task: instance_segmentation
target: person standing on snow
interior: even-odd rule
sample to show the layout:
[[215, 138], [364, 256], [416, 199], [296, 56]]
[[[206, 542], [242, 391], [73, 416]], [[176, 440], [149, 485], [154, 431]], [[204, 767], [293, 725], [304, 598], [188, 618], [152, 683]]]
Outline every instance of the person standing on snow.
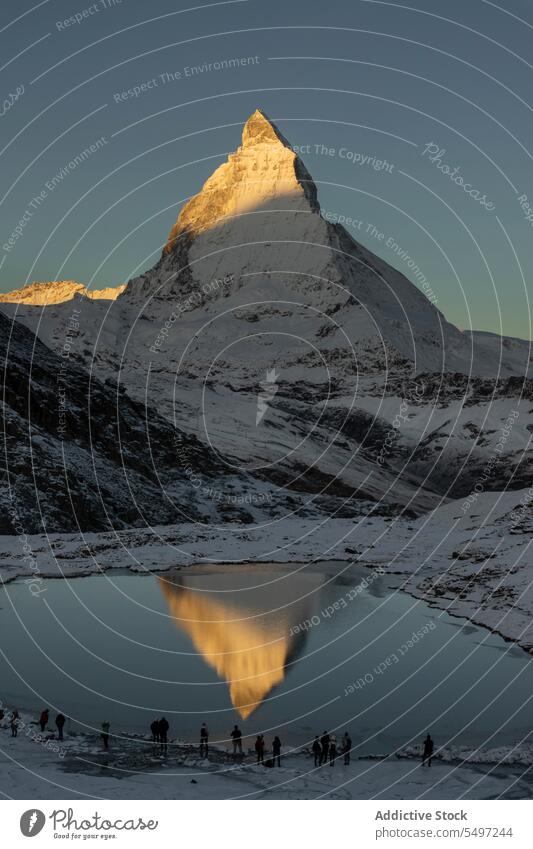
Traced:
[[242, 732], [236, 724], [233, 730], [231, 733], [231, 737], [233, 741], [233, 755], [235, 758], [238, 750], [242, 756]]
[[48, 722], [49, 717], [49, 713], [48, 709], [44, 709], [41, 714], [40, 716], [39, 723], [41, 731], [43, 734], [45, 730]]
[[347, 732], [345, 732], [342, 743], [342, 752], [344, 755], [344, 765], [349, 765], [350, 761], [350, 755], [352, 746], [352, 742]]
[[10, 725], [11, 731], [11, 737], [17, 737], [18, 733], [19, 713], [17, 709], [14, 709], [11, 715]]
[[328, 759], [330, 739], [329, 735], [325, 730], [321, 738], [321, 748], [322, 748], [320, 761], [320, 765], [325, 764]]
[[278, 767], [281, 767], [281, 742], [280, 737], [276, 735], [273, 741], [272, 748], [273, 759], [273, 763], [274, 767], [277, 759]]
[[208, 758], [208, 741], [209, 735], [208, 728], [205, 722], [201, 725], [200, 734], [200, 757]]
[[322, 750], [318, 736], [315, 736], [312, 746], [312, 751], [314, 755], [314, 766], [316, 767], [320, 765], [321, 761], [321, 754]]
[[428, 762], [428, 769], [431, 765], [431, 762], [434, 748], [434, 744], [429, 732], [424, 742], [424, 746], [422, 760], [422, 765], [423, 767], [427, 759]]
[[329, 754], [330, 766], [333, 767], [337, 755], [336, 736], [335, 734], [330, 735], [329, 750]]
[[168, 738], [169, 724], [164, 715], [160, 720], [158, 725], [159, 727], [159, 737], [163, 753], [166, 754], [168, 747]]
[[62, 713], [58, 713], [56, 717], [55, 722], [58, 732], [58, 740], [63, 741], [63, 728], [65, 724], [65, 717]]

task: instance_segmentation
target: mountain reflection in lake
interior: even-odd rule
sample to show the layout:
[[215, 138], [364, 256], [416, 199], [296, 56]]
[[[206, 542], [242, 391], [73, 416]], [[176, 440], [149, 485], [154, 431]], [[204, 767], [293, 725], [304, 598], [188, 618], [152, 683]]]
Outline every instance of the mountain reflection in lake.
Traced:
[[311, 617], [318, 604], [317, 592], [324, 579], [317, 574], [275, 575], [267, 583], [264, 575], [259, 577], [257, 572], [235, 571], [216, 574], [159, 578], [160, 587], [177, 626], [190, 637], [196, 649], [219, 676], [227, 681], [232, 704], [243, 720], [248, 718], [274, 688], [284, 680], [286, 665], [294, 661], [303, 649], [306, 639], [306, 631], [297, 627]]
[[[101, 721], [107, 719], [115, 730], [135, 730], [146, 736], [153, 719], [164, 714], [170, 722], [171, 736], [196, 741], [201, 723], [207, 721], [213, 741], [226, 741], [235, 721], [252, 741], [256, 733], [279, 734], [282, 740], [306, 743], [322, 730], [349, 731], [359, 753], [390, 752], [431, 732], [435, 739], [469, 745], [514, 743], [531, 733], [532, 658], [496, 636], [390, 588], [389, 579], [353, 565], [331, 563], [296, 567], [271, 565], [190, 569], [162, 576], [109, 573], [85, 578], [46, 581], [46, 592], [34, 599], [23, 582], [7, 584], [0, 592], [0, 697], [5, 706], [39, 713], [44, 706], [67, 715], [67, 732], [81, 728], [99, 733]], [[425, 635], [406, 652], [402, 647], [420, 630]], [[309, 630], [298, 628], [306, 619], [314, 622]]]

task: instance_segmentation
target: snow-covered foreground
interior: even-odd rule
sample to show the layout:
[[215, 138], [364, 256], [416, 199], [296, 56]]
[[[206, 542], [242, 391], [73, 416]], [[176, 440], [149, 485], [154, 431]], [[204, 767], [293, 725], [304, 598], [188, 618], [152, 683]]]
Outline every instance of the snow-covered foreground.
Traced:
[[25, 799], [248, 799], [373, 799], [457, 799], [530, 798], [533, 794], [532, 772], [533, 751], [518, 753], [510, 749], [476, 753], [475, 763], [465, 763], [466, 752], [447, 750], [428, 768], [422, 768], [417, 754], [405, 753], [405, 757], [353, 759], [347, 767], [339, 757], [334, 766], [313, 767], [313, 757], [306, 752], [282, 753], [282, 768], [268, 768], [255, 764], [255, 755], [247, 753], [242, 763], [235, 763], [223, 745], [211, 750], [209, 760], [200, 759], [197, 748], [183, 741], [171, 742], [166, 757], [147, 739], [136, 736], [113, 739], [109, 751], [105, 753], [97, 739], [83, 735], [67, 738], [64, 743], [54, 742], [52, 732], [45, 732], [44, 743], [35, 729], [13, 739], [5, 724], [0, 730], [0, 792], [4, 798]]
[[[378, 567], [390, 585], [499, 633], [533, 652], [533, 559], [531, 555], [533, 490], [505, 493], [484, 493], [470, 503], [452, 502], [414, 521], [375, 516], [358, 520], [299, 521], [289, 539], [276, 534], [276, 524], [261, 528], [230, 525], [218, 530], [197, 525], [140, 529], [113, 534], [66, 535], [3, 537], [0, 550], [0, 574], [4, 581], [23, 579], [34, 596], [47, 591], [43, 577], [71, 577], [114, 569], [161, 571], [216, 563], [257, 562], [310, 563], [327, 573], [349, 577], [352, 566]], [[449, 749], [439, 753], [430, 770], [421, 768], [417, 751], [404, 751], [401, 757], [354, 759], [346, 768], [339, 759], [334, 768], [313, 769], [312, 759], [305, 753], [285, 753], [281, 770], [254, 766], [252, 755], [236, 765], [223, 749], [213, 750], [209, 762], [201, 761], [192, 745], [174, 742], [164, 759], [145, 738], [132, 736], [113, 741], [109, 755], [103, 752], [99, 739], [80, 735], [68, 739], [61, 752], [23, 734], [12, 740], [5, 725], [0, 732], [0, 791], [8, 797], [21, 798], [322, 798], [529, 798], [532, 794], [533, 749], [523, 743], [515, 749], [493, 748], [490, 752]]]

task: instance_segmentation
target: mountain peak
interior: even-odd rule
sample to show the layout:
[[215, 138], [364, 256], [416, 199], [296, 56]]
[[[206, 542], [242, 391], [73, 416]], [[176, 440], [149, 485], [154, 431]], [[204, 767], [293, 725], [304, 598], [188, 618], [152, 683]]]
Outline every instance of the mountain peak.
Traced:
[[242, 136], [242, 143], [243, 147], [257, 144], [270, 143], [281, 143], [286, 147], [290, 147], [290, 145], [280, 132], [276, 126], [261, 109], [256, 109], [254, 113], [249, 117], [244, 126]]
[[168, 237], [163, 253], [163, 257], [176, 249], [180, 235], [194, 238], [216, 226], [227, 225], [240, 216], [274, 207], [283, 210], [319, 211], [316, 188], [311, 177], [289, 143], [264, 113], [258, 109], [248, 119], [243, 128], [241, 146], [220, 165], [204, 184], [200, 192], [184, 205]]

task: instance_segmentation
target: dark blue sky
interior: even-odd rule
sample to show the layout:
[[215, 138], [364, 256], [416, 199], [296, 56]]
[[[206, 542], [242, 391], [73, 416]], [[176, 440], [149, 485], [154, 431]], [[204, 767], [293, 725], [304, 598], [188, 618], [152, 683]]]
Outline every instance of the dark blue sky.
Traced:
[[[2, 64], [1, 169], [2, 222], [0, 288], [5, 291], [32, 280], [73, 278], [96, 287], [119, 284], [154, 262], [182, 204], [239, 143], [242, 123], [257, 106], [267, 112], [294, 145], [304, 146], [303, 159], [317, 183], [322, 209], [359, 221], [351, 228], [357, 238], [414, 279], [405, 261], [389, 247], [392, 240], [415, 261], [436, 295], [438, 307], [457, 325], [532, 338], [527, 290], [531, 290], [533, 228], [526, 203], [533, 205], [532, 92], [533, 84], [533, 9], [527, 0], [418, 0], [418, 5], [350, 0], [280, 0], [215, 3], [125, 0], [48, 0], [38, 3], [3, 0], [1, 11]], [[249, 58], [248, 64], [194, 72], [200, 65]], [[100, 139], [98, 147], [73, 168], [69, 162]], [[371, 167], [372, 157], [393, 167]], [[145, 85], [138, 96], [127, 91]]]

